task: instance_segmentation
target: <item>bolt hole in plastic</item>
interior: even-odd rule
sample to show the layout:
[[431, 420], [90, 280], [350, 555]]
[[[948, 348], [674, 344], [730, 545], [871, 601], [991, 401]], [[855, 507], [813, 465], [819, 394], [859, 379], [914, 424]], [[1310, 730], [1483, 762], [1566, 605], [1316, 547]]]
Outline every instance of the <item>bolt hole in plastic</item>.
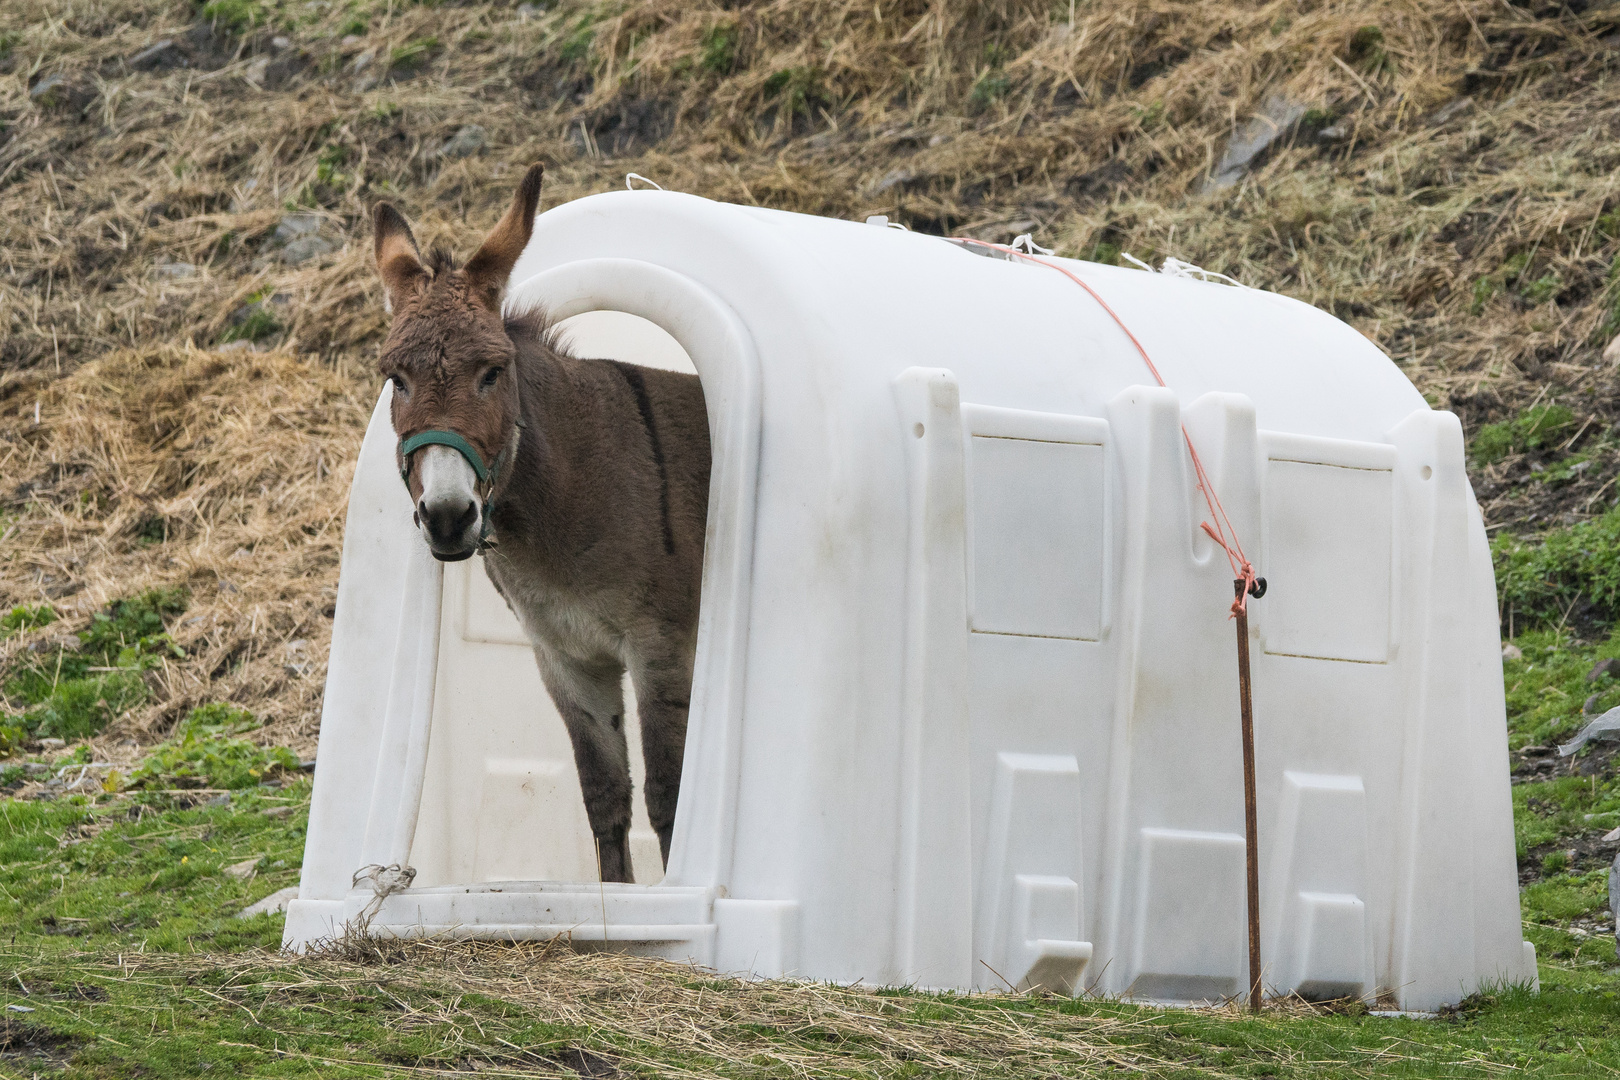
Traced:
[[914, 435], [918, 438], [923, 438], [925, 431], [925, 426], [919, 422], [914, 425]]
[[1429, 480], [1432, 475], [1432, 469], [1430, 466], [1424, 465], [1421, 471], [1421, 476], [1424, 481]]

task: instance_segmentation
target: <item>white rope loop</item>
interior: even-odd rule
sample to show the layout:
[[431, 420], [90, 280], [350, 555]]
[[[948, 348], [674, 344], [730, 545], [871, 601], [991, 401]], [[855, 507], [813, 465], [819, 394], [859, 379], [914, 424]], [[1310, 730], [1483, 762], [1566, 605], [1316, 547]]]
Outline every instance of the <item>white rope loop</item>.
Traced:
[[635, 172], [630, 172], [626, 174], [625, 184], [626, 189], [631, 191], [638, 190], [635, 186], [634, 182], [639, 181], [661, 191], [665, 190], [658, 183]]
[[373, 895], [359, 914], [357, 922], [362, 933], [379, 911], [384, 900], [390, 895], [409, 889], [417, 874], [416, 868], [399, 864], [384, 865], [370, 864], [356, 871], [351, 878], [351, 887], [359, 887], [363, 881], [369, 881]]
[[1035, 244], [1031, 233], [1023, 233], [1014, 238], [1010, 246], [1014, 249], [1030, 255], [1037, 255], [1050, 256], [1054, 255], [1054, 251]]

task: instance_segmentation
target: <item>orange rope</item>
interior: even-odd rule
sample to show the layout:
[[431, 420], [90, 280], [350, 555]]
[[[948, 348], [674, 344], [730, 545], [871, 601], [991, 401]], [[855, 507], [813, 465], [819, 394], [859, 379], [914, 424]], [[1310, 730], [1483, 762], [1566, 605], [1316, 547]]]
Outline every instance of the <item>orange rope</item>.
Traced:
[[[1236, 531], [1210, 482], [1194, 445], [1183, 423], [1181, 431], [1195, 471], [1198, 489], [1204, 496], [1211, 520], [1201, 522], [1201, 528], [1226, 553], [1235, 579], [1243, 581], [1243, 587], [1234, 600], [1230, 610], [1233, 617], [1246, 611], [1246, 602], [1257, 576], [1238, 539]], [[1141, 342], [1107, 302], [1086, 282], [1064, 267], [1018, 249], [969, 238], [951, 238], [959, 242], [990, 248], [1057, 271], [1084, 290], [1108, 315], [1126, 335], [1159, 385], [1167, 388], [1167, 384]]]

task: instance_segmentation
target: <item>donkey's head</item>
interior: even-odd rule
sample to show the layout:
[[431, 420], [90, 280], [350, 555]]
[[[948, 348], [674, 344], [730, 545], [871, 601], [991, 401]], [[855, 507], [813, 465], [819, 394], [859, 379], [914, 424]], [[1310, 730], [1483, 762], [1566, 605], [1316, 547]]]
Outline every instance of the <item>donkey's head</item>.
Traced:
[[425, 264], [407, 222], [389, 203], [375, 208], [375, 255], [393, 322], [380, 354], [379, 371], [394, 384], [390, 413], [398, 438], [398, 464], [415, 506], [415, 518], [436, 558], [453, 562], [469, 557], [489, 535], [488, 502], [502, 470], [512, 456], [518, 440], [519, 400], [514, 370], [515, 348], [505, 330], [500, 308], [507, 278], [530, 237], [541, 186], [543, 168], [532, 164], [519, 186], [511, 207], [464, 268], [457, 269], [449, 253], [436, 249]]

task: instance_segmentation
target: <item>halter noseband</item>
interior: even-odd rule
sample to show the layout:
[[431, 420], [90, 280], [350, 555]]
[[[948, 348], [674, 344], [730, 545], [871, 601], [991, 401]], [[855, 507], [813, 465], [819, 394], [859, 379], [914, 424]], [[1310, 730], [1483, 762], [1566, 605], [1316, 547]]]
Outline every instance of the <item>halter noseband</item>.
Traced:
[[475, 472], [479, 484], [486, 485], [487, 494], [482, 501], [479, 550], [490, 546], [492, 496], [504, 454], [498, 455], [487, 468], [477, 449], [464, 437], [454, 432], [442, 430], [429, 430], [418, 433], [400, 441], [399, 450], [402, 460], [401, 479], [408, 484], [411, 455], [417, 450], [428, 445], [444, 445], [459, 452]]

